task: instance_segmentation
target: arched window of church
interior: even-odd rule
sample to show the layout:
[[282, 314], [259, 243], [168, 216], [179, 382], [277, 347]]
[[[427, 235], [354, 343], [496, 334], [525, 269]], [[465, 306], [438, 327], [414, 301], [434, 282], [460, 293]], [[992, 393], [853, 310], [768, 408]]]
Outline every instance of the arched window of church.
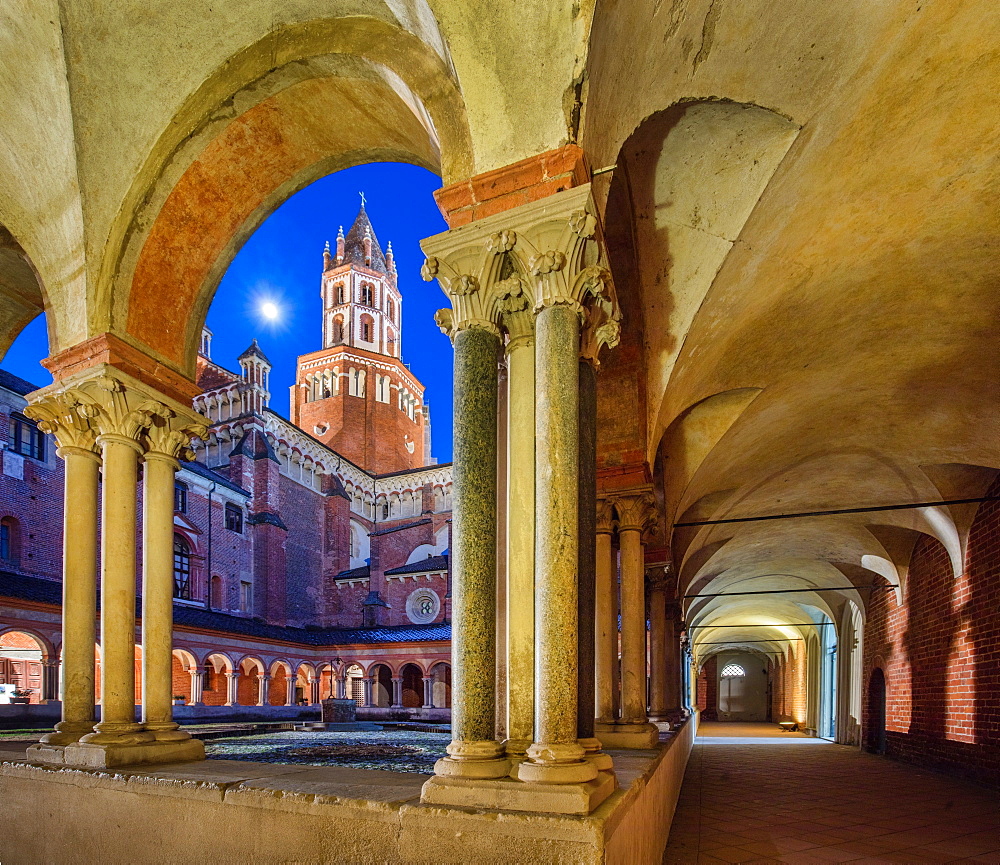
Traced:
[[365, 397], [365, 384], [366, 374], [365, 370], [358, 371], [357, 388], [357, 396], [361, 397]]
[[344, 321], [343, 316], [338, 315], [333, 318], [331, 339], [334, 344], [342, 343], [344, 339]]
[[186, 513], [188, 505], [188, 486], [184, 483], [176, 480], [174, 488], [174, 497], [175, 511], [179, 513]]
[[180, 535], [175, 535], [173, 547], [174, 559], [174, 598], [191, 600], [191, 553], [189, 544]]
[[359, 296], [359, 302], [370, 307], [374, 305], [374, 287], [371, 283], [363, 282], [360, 287]]
[[361, 340], [367, 342], [373, 342], [374, 319], [366, 313], [360, 317]]
[[335, 290], [335, 295], [336, 303], [341, 304], [345, 303], [345, 292], [344, 285], [341, 283], [336, 285]]
[[394, 301], [392, 297], [387, 297], [386, 304], [386, 310], [388, 317], [391, 322], [395, 323], [395, 305]]
[[729, 663], [723, 669], [721, 675], [724, 678], [734, 678], [745, 677], [746, 673], [744, 667], [735, 663]]
[[396, 356], [396, 340], [395, 335], [391, 334], [388, 336], [387, 345], [387, 353], [391, 356]]
[[357, 391], [358, 371], [352, 367], [348, 371], [348, 391], [349, 395], [354, 396], [358, 395]]

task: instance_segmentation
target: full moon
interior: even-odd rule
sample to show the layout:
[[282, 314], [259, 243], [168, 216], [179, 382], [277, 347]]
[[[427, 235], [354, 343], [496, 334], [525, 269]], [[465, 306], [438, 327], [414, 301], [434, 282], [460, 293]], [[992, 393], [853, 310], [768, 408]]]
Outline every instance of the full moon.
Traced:
[[276, 304], [270, 301], [265, 301], [260, 306], [260, 314], [266, 319], [273, 321], [279, 317], [279, 310]]

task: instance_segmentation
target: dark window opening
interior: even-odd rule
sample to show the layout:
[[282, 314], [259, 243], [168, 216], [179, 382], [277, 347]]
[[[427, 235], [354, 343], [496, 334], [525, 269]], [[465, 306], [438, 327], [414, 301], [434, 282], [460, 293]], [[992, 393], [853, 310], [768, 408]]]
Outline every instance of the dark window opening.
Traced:
[[190, 548], [187, 542], [181, 537], [175, 535], [173, 548], [174, 556], [174, 597], [186, 600], [191, 600], [191, 583]]
[[12, 448], [17, 453], [41, 461], [45, 460], [45, 435], [38, 429], [36, 425], [20, 414], [12, 414], [11, 419], [11, 430]]
[[186, 513], [188, 504], [188, 486], [181, 481], [175, 482], [174, 495], [175, 512]]
[[243, 511], [239, 506], [229, 503], [225, 504], [225, 527], [234, 532], [242, 534], [243, 528]]

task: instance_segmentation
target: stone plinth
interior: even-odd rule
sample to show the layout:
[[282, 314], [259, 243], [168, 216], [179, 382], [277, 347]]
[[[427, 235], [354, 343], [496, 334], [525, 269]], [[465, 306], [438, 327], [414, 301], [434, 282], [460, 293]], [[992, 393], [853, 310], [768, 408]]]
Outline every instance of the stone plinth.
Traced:
[[43, 743], [27, 747], [26, 757], [29, 762], [61, 766], [83, 767], [100, 769], [134, 765], [165, 764], [205, 760], [205, 750], [203, 742], [197, 739], [186, 738], [177, 740], [141, 742], [136, 744], [102, 743], [90, 743], [78, 742], [65, 745], [55, 745]]
[[356, 722], [357, 718], [356, 712], [357, 706], [356, 701], [349, 699], [330, 698], [321, 700], [321, 719], [323, 723], [347, 724]]

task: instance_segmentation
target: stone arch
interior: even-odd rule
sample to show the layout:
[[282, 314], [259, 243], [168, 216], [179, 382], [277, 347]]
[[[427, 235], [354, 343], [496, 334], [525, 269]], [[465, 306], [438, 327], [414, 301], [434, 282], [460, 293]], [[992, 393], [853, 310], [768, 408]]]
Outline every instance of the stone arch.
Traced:
[[432, 689], [432, 707], [437, 708], [451, 708], [451, 667], [449, 663], [441, 661], [435, 664], [431, 669], [430, 673], [433, 678]]
[[371, 680], [371, 704], [376, 707], [387, 708], [392, 705], [392, 685], [393, 671], [388, 664], [377, 662], [370, 667], [368, 674]]
[[423, 704], [423, 669], [417, 662], [410, 662], [403, 665], [400, 671], [401, 685], [401, 703], [404, 708], [420, 708]]
[[[235, 252], [279, 203], [312, 181], [347, 166], [381, 160], [413, 162], [452, 178], [471, 174], [471, 146], [462, 99], [448, 63], [435, 48], [401, 28], [369, 16], [317, 19], [276, 28], [219, 66], [185, 102], [154, 146], [131, 186], [114, 225], [98, 283], [101, 330], [125, 331], [187, 375], [193, 374], [198, 335], [214, 290]], [[159, 308], [155, 290], [165, 277], [168, 269], [179, 317], [151, 329], [146, 322], [150, 307]], [[339, 117], [339, 136], [330, 136], [326, 118]]]
[[191, 673], [199, 668], [195, 655], [186, 649], [174, 648], [171, 653], [172, 679], [172, 694], [174, 698], [180, 697], [184, 699], [186, 705], [192, 703], [192, 688]]
[[289, 661], [282, 659], [275, 659], [269, 667], [269, 673], [271, 677], [268, 701], [270, 705], [280, 706], [288, 703], [289, 690], [292, 686], [292, 674], [293, 666]]
[[234, 664], [231, 658], [225, 653], [214, 651], [207, 654], [202, 665], [203, 678], [202, 701], [207, 705], [221, 706], [226, 704], [228, 700], [228, 682], [227, 673], [231, 673], [234, 669]]
[[[45, 289], [40, 275], [26, 251], [5, 226], [0, 223], [0, 358], [4, 355], [18, 335], [29, 323], [48, 308]], [[49, 331], [49, 344], [58, 345], [61, 332], [56, 314], [46, 318]]]

